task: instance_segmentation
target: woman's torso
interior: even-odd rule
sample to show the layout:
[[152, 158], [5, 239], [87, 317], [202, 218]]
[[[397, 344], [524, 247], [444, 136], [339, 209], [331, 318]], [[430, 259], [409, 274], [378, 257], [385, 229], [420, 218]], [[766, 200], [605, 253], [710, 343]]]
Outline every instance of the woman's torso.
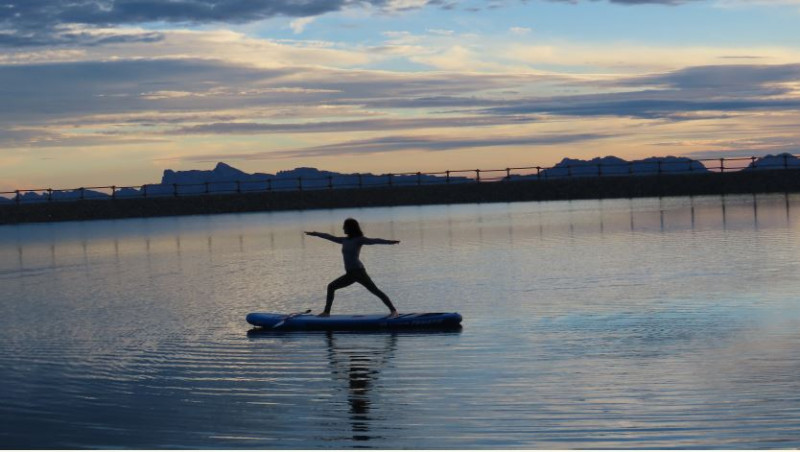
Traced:
[[360, 252], [363, 242], [361, 237], [352, 237], [354, 238], [346, 237], [342, 243], [342, 254], [343, 254], [345, 270], [347, 271], [359, 269], [364, 269], [364, 265], [359, 258]]

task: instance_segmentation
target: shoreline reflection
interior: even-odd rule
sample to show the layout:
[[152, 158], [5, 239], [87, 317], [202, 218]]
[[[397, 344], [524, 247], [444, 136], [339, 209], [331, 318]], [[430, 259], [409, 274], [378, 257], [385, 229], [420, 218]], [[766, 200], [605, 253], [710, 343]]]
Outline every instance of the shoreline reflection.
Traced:
[[[451, 212], [451, 206], [446, 206], [445, 231], [449, 248], [462, 241], [464, 233], [474, 234], [478, 244], [487, 241], [487, 231], [491, 231], [493, 241], [499, 233], [507, 237], [508, 243], [513, 244], [519, 231], [531, 226], [538, 228], [539, 236], [543, 237], [554, 223], [566, 219], [568, 236], [573, 238], [585, 233], [598, 233], [602, 236], [622, 232], [634, 232], [713, 229], [750, 228], [756, 231], [762, 228], [792, 227], [792, 203], [799, 199], [795, 194], [698, 196], [665, 198], [648, 198], [585, 200], [497, 204], [506, 208], [504, 228], [491, 230], [491, 222], [477, 203], [476, 219], [471, 229], [464, 229], [458, 222], [458, 214]], [[74, 225], [66, 226], [59, 223], [48, 223], [37, 227], [47, 228], [51, 234], [32, 233], [26, 225], [3, 226], [9, 230], [0, 240], [0, 253], [14, 253], [5, 262], [21, 270], [42, 265], [46, 260], [51, 268], [64, 260], [78, 258], [82, 266], [89, 267], [101, 256], [109, 255], [118, 262], [132, 255], [143, 254], [148, 260], [153, 255], [173, 255], [179, 265], [187, 252], [204, 253], [211, 257], [220, 252], [237, 252], [241, 256], [254, 247], [276, 253], [279, 240], [268, 223], [268, 233], [252, 235], [237, 233], [218, 240], [208, 231], [198, 234], [186, 234], [172, 223], [164, 225], [168, 229], [155, 231], [150, 227], [137, 227], [138, 232], [122, 237], [87, 239], [83, 233], [75, 237]], [[417, 245], [423, 250], [429, 245], [422, 228], [424, 213], [417, 213]], [[290, 231], [279, 231], [285, 240], [299, 240], [305, 250], [304, 238]], [[146, 222], [147, 218], [134, 220], [111, 220], [117, 230], [124, 221]], [[395, 222], [389, 221], [390, 236], [394, 237]], [[772, 215], [762, 215], [766, 210]]]

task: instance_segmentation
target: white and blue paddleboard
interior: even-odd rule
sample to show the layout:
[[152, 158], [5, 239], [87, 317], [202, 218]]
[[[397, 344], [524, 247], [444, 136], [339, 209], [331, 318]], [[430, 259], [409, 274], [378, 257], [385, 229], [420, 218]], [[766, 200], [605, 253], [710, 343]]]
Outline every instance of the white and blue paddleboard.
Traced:
[[457, 313], [409, 313], [390, 318], [385, 314], [351, 315], [331, 315], [327, 317], [322, 317], [309, 313], [286, 314], [272, 313], [249, 313], [246, 318], [248, 323], [260, 328], [286, 331], [291, 330], [322, 330], [326, 331], [379, 330], [426, 329], [459, 329], [463, 317]]

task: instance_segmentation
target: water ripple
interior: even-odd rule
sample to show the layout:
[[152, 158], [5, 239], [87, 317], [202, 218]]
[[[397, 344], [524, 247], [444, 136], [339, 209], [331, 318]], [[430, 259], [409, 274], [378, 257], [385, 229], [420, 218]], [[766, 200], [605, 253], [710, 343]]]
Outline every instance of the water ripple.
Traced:
[[[0, 439], [9, 448], [429, 448], [800, 448], [800, 305], [795, 298], [800, 288], [800, 243], [791, 225], [798, 222], [796, 199], [764, 198], [755, 210], [752, 197], [735, 197], [717, 198], [457, 206], [246, 215], [209, 223], [202, 217], [175, 222], [140, 220], [117, 236], [87, 223], [83, 242], [52, 233], [25, 239], [24, 231], [15, 231], [16, 243], [0, 242], [0, 336], [3, 346], [0, 355]], [[337, 231], [345, 215], [362, 218], [372, 235], [400, 238], [403, 246], [365, 250], [371, 275], [403, 310], [458, 310], [466, 319], [462, 332], [377, 334], [249, 332], [243, 314], [256, 310], [295, 311], [323, 306], [325, 284], [341, 271], [337, 248], [304, 239], [300, 231], [310, 229]], [[336, 312], [378, 311], [383, 306], [360, 287], [337, 292]]]

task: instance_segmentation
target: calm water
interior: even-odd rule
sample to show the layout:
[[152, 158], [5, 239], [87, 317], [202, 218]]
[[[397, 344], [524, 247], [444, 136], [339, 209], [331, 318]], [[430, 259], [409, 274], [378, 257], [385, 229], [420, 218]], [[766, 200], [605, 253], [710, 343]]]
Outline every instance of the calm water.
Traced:
[[[0, 227], [0, 445], [6, 448], [176, 448], [648, 448], [652, 447], [731, 448], [800, 447], [800, 196], [777, 195], [383, 208], [87, 222]], [[367, 235], [402, 240], [401, 246], [366, 246], [361, 255], [374, 279], [403, 311], [458, 311], [464, 315], [464, 329], [455, 333], [358, 334], [322, 333], [252, 334], [243, 319], [247, 312], [322, 309], [326, 282], [342, 273], [341, 254], [335, 244], [302, 235], [303, 229], [337, 233], [347, 215], [360, 219]], [[355, 285], [338, 293], [334, 312], [383, 312], [382, 303]]]

